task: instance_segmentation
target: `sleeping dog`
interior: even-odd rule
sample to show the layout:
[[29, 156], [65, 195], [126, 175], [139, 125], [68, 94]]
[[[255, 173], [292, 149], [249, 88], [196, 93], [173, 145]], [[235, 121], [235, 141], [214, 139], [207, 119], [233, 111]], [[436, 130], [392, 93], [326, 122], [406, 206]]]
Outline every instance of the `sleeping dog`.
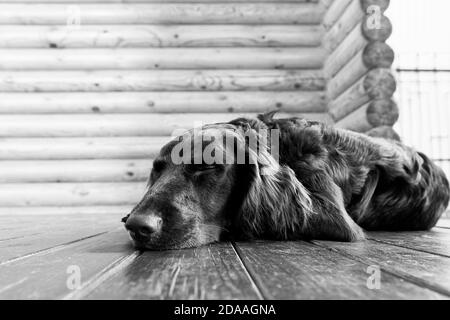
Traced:
[[341, 241], [356, 241], [364, 239], [364, 230], [400, 231], [405, 230], [428, 230], [434, 226], [449, 204], [449, 184], [442, 170], [426, 156], [396, 141], [370, 137], [357, 133], [298, 118], [274, 119], [270, 112], [255, 119], [240, 118], [227, 123], [212, 124], [188, 131], [164, 146], [153, 163], [147, 191], [143, 198], [123, 221], [137, 247], [157, 250], [193, 247], [226, 239], [275, 239], [279, 240], [318, 239]]

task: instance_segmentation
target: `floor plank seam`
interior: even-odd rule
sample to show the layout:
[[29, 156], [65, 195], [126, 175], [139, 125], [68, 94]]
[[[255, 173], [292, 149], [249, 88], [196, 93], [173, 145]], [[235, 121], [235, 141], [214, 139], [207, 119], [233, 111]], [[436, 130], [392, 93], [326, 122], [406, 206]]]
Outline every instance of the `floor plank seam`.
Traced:
[[61, 300], [78, 300], [82, 299], [86, 297], [107, 280], [131, 264], [138, 257], [143, 253], [139, 251], [135, 251], [131, 253], [114, 261], [92, 277], [84, 283], [80, 288], [76, 289], [63, 297]]
[[69, 247], [73, 245], [77, 244], [82, 241], [103, 235], [109, 232], [107, 231], [99, 233], [89, 236], [88, 236], [71, 241], [62, 244], [47, 248], [43, 249], [30, 253], [20, 256], [12, 258], [2, 262], [0, 262], [0, 266], [8, 265], [9, 264], [39, 255], [44, 255], [56, 252]]
[[235, 253], [247, 276], [250, 280], [257, 294], [259, 299], [262, 300], [267, 300], [271, 299], [271, 295], [270, 294], [265, 288], [261, 280], [256, 274], [252, 267], [248, 264], [246, 262], [241, 251], [238, 247], [235, 242], [231, 242], [232, 247]]
[[448, 255], [443, 254], [435, 252], [428, 251], [423, 249], [415, 248], [410, 247], [392, 242], [385, 240], [381, 240], [369, 237], [367, 238], [371, 241], [373, 241], [379, 243], [381, 243], [394, 246], [411, 250], [421, 252], [438, 256], [446, 258], [450, 258], [450, 256]]
[[7, 238], [0, 239], [0, 242], [5, 242], [5, 241], [21, 239], [34, 236], [37, 235], [41, 234], [39, 233], [32, 233], [34, 234], [30, 234], [19, 236], [18, 236]]
[[[445, 296], [450, 297], [450, 290], [437, 284], [430, 283], [422, 279], [404, 272], [399, 271], [390, 269], [383, 266], [379, 266], [382, 271], [390, 275], [411, 283], [418, 286], [441, 294]], [[311, 241], [312, 244], [339, 254], [348, 258], [354, 261], [362, 263], [367, 266], [371, 266], [378, 262], [368, 260], [346, 253], [339, 249], [333, 248], [326, 245], [323, 245], [314, 241]]]

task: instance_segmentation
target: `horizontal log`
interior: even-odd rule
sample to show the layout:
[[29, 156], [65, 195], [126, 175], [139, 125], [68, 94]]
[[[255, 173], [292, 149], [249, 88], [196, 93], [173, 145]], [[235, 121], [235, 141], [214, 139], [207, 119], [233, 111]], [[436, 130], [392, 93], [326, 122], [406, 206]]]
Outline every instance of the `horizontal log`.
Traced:
[[143, 160], [131, 159], [129, 160], [74, 160], [26, 161], [0, 161], [0, 183], [23, 183], [27, 182], [32, 183], [57, 182], [120, 182], [147, 181], [153, 163], [148, 159]]
[[[226, 122], [239, 117], [254, 117], [254, 114], [227, 113], [229, 114], [153, 114], [145, 115], [141, 114], [93, 115], [1, 115], [0, 137], [75, 137], [98, 136], [164, 136], [173, 135], [176, 129], [178, 133], [203, 124], [221, 122]], [[323, 121], [328, 123], [330, 120], [328, 113], [306, 113], [297, 115], [313, 120]], [[285, 114], [280, 114], [279, 117], [292, 116]]]
[[398, 133], [390, 126], [380, 126], [382, 127], [377, 127], [372, 129], [365, 133], [368, 135], [374, 137], [379, 137], [398, 141], [402, 141]]
[[369, 41], [362, 35], [361, 30], [361, 22], [354, 27], [354, 28], [349, 34], [327, 58], [324, 65], [324, 71], [327, 76], [331, 78], [335, 76], [351, 59], [365, 48]]
[[[325, 7], [312, 3], [237, 3], [233, 2], [225, 3], [190, 3], [129, 4], [77, 4], [76, 8], [80, 13], [80, 21], [81, 25], [98, 24], [175, 24], [179, 23], [188, 24], [277, 24], [281, 21], [286, 24], [319, 24], [325, 11]], [[76, 11], [70, 12], [67, 4], [0, 4], [0, 24], [60, 25], [65, 25], [73, 20], [71, 17], [76, 17]]]
[[166, 137], [97, 137], [75, 138], [4, 138], [0, 139], [0, 160], [66, 160], [89, 159], [148, 159], [155, 158], [164, 144], [172, 139], [168, 136]]
[[394, 59], [394, 52], [387, 44], [380, 42], [374, 42], [368, 44], [364, 49], [358, 53], [328, 82], [327, 89], [330, 100], [333, 100], [347, 89], [370, 70], [376, 68], [390, 68]]
[[136, 204], [144, 194], [146, 186], [146, 182], [125, 182], [121, 183], [115, 182], [107, 183], [20, 183], [0, 184], [0, 194], [2, 194], [1, 207], [54, 206], [104, 206], [129, 205]]
[[[325, 74], [330, 77], [334, 77], [338, 71], [342, 69], [345, 64], [361, 50], [366, 49], [366, 55], [369, 55], [376, 51], [384, 50], [384, 56], [388, 56], [393, 53], [389, 46], [383, 43], [392, 33], [392, 26], [389, 20], [385, 16], [381, 16], [380, 27], [374, 28], [368, 24], [370, 17], [365, 15], [362, 22], [360, 20], [349, 32], [348, 28], [352, 25], [345, 25], [345, 34], [339, 34], [341, 37], [338, 42], [336, 38], [329, 38], [336, 42], [335, 44], [325, 44], [325, 48], [327, 46], [331, 53], [324, 66]], [[384, 1], [370, 1], [368, 2], [379, 3], [384, 7], [385, 5]], [[375, 42], [372, 47], [366, 48], [371, 42]], [[377, 65], [381, 67], [380, 63], [376, 61]], [[349, 22], [346, 20], [340, 24]], [[354, 0], [359, 2], [361, 0]], [[327, 38], [325, 42], [329, 41]]]
[[336, 127], [343, 128], [359, 132], [366, 132], [375, 127], [384, 126], [393, 126], [399, 117], [399, 111], [397, 106], [394, 101], [381, 99], [372, 101], [359, 108], [347, 116], [336, 123]]
[[314, 47], [319, 46], [321, 42], [323, 29], [319, 26], [299, 25], [157, 25], [99, 25], [95, 26], [85, 25], [79, 29], [69, 29], [65, 26], [34, 26], [0, 25], [0, 47], [5, 48], [119, 48], [136, 47], [140, 48], [153, 47]]
[[318, 0], [320, 1], [316, 1], [323, 6], [328, 9], [334, 1], [335, 0]]
[[323, 46], [328, 52], [332, 52], [347, 36], [359, 22], [361, 22], [364, 16], [364, 12], [362, 8], [359, 0], [353, 0], [346, 8], [339, 18], [329, 30], [325, 35], [323, 41]]
[[359, 1], [357, 0], [336, 0], [338, 1], [333, 1], [327, 10], [325, 14], [323, 19], [322, 24], [325, 30], [330, 30], [331, 28], [336, 22], [350, 4], [353, 1]]
[[228, 91], [226, 92], [109, 92], [91, 93], [87, 92], [79, 93], [0, 93], [0, 114], [27, 114], [50, 113], [183, 113], [187, 112], [194, 113], [260, 112], [276, 109], [286, 112], [325, 112], [327, 102], [324, 91], [301, 92], [293, 91], [273, 91], [269, 92], [257, 91]]
[[329, 103], [329, 111], [334, 120], [338, 120], [343, 118], [350, 113], [371, 100], [382, 99], [388, 99], [392, 97], [396, 89], [396, 81], [389, 69], [374, 69], [370, 71], [341, 95]]
[[[50, 216], [55, 215], [64, 216], [64, 217], [68, 216], [93, 215], [100, 215], [117, 216], [119, 217], [124, 216], [132, 211], [133, 205], [124, 205], [122, 206], [84, 206], [52, 207], [44, 207], [40, 206], [32, 207], [0, 207], [0, 216], [5, 216], [6, 215], [10, 217], [17, 216]], [[120, 217], [119, 219], [116, 221], [120, 221]]]
[[0, 70], [99, 70], [122, 69], [137, 69], [141, 70], [152, 69], [317, 69], [321, 68], [325, 59], [324, 50], [317, 48], [177, 48], [147, 49], [142, 48], [138, 49], [67, 49], [63, 50], [43, 49], [0, 49]]
[[[60, 3], [115, 3], [190, 3], [194, 2], [199, 3], [222, 3], [227, 0], [163, 0], [7, 0], [4, 2], [13, 3], [32, 3], [36, 4], [47, 3], [51, 4]], [[318, 3], [320, 0], [282, 0], [279, 2], [283, 2], [314, 3]], [[276, 0], [233, 0], [233, 2], [243, 2], [247, 3], [258, 2], [273, 2]]]
[[118, 70], [116, 71], [55, 71], [51, 72], [39, 71], [0, 72], [0, 92], [41, 92], [45, 91], [56, 92], [60, 91], [67, 92], [92, 91], [96, 92], [107, 91], [235, 91], [257, 90], [264, 91], [305, 90], [322, 90], [326, 86], [322, 71], [318, 70], [291, 70], [287, 71], [281, 70], [211, 70], [201, 71], [179, 70], [146, 71], [126, 70]]

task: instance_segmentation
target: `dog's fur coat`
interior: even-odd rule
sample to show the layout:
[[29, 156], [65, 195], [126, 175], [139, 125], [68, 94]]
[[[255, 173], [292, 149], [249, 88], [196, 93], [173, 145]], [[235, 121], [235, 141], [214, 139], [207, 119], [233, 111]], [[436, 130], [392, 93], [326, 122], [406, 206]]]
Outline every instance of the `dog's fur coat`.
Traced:
[[130, 217], [142, 215], [156, 215], [162, 218], [163, 227], [152, 239], [139, 245], [149, 248], [179, 248], [199, 245], [218, 240], [221, 235], [241, 239], [322, 239], [342, 241], [356, 241], [364, 238], [364, 230], [428, 230], [434, 226], [449, 204], [449, 184], [443, 172], [426, 156], [396, 141], [369, 137], [365, 135], [331, 127], [320, 123], [297, 118], [273, 119], [273, 112], [254, 119], [237, 119], [225, 124], [216, 124], [207, 126], [230, 131], [254, 132], [256, 137], [261, 129], [278, 129], [280, 133], [279, 152], [279, 163], [273, 159], [267, 150], [261, 154], [254, 153], [248, 146], [244, 147], [249, 158], [256, 157], [255, 164], [224, 166], [219, 169], [200, 171], [201, 179], [191, 177], [188, 169], [176, 173], [174, 165], [167, 165], [168, 155], [175, 145], [171, 142], [163, 148], [157, 162], [165, 162], [164, 169], [152, 174], [149, 190], [144, 198], [133, 211]]

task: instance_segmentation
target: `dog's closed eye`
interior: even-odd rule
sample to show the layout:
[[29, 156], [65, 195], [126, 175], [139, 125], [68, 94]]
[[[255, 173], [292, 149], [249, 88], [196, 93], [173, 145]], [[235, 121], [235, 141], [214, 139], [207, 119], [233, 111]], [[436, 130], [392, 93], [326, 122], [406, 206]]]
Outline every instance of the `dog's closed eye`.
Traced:
[[189, 175], [196, 176], [204, 175], [219, 172], [223, 170], [223, 166], [222, 166], [215, 164], [207, 165], [209, 164], [192, 164], [186, 166], [186, 171]]

